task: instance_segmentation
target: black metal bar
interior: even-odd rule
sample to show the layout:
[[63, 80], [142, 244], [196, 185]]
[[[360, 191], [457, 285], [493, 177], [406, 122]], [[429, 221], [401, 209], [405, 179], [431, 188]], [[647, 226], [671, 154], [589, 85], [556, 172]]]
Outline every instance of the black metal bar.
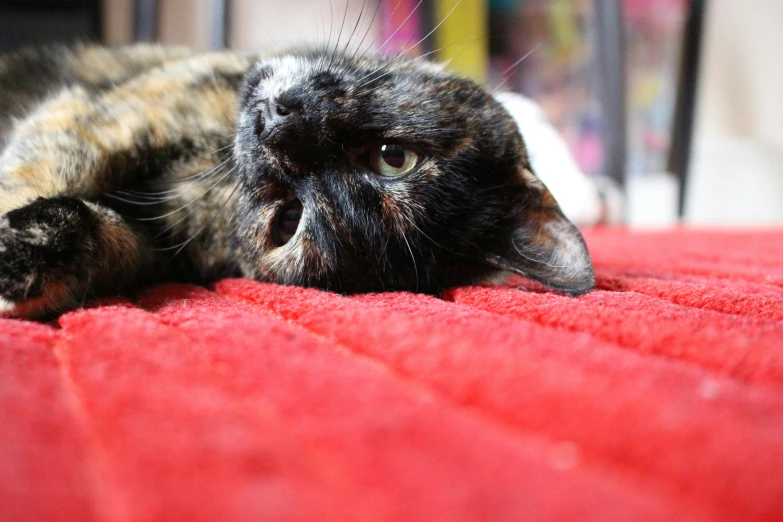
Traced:
[[699, 69], [706, 4], [706, 0], [691, 0], [684, 28], [682, 52], [681, 56], [676, 100], [668, 162], [668, 170], [675, 175], [678, 180], [680, 189], [678, 207], [679, 216], [683, 218], [685, 207], [685, 200], [692, 146], [693, 129], [699, 73]]
[[103, 42], [105, 38], [104, 30], [103, 3], [101, 0], [94, 0], [91, 2], [92, 6], [91, 13], [92, 11], [92, 33], [91, 38], [98, 42]]
[[596, 27], [596, 52], [601, 85], [599, 94], [605, 125], [603, 134], [605, 147], [604, 160], [604, 172], [618, 184], [621, 188], [625, 188], [627, 150], [626, 143], [626, 109], [624, 47], [624, 30], [621, 0], [597, 0], [594, 2]]
[[210, 33], [210, 47], [213, 49], [221, 49], [229, 47], [230, 23], [230, 10], [231, 6], [229, 0], [211, 0], [210, 7], [210, 25], [209, 29]]
[[136, 0], [135, 5], [135, 26], [134, 35], [136, 41], [155, 41], [158, 36], [159, 9], [160, 7], [158, 0]]

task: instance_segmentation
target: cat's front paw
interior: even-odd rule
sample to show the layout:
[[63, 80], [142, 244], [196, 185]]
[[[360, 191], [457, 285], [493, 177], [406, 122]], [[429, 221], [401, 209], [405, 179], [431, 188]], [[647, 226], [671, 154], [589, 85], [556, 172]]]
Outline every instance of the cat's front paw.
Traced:
[[0, 217], [0, 314], [33, 317], [57, 310], [67, 305], [70, 298], [69, 281], [73, 278], [75, 253], [83, 246], [82, 209], [77, 205], [63, 205], [63, 201], [41, 199], [29, 205]]
[[47, 242], [47, 229], [38, 227], [25, 227], [17, 228], [11, 225], [8, 216], [3, 216], [0, 220], [0, 311], [7, 314], [15, 312], [19, 307], [20, 303], [41, 297], [43, 293], [43, 283], [42, 270], [44, 263], [43, 255]]

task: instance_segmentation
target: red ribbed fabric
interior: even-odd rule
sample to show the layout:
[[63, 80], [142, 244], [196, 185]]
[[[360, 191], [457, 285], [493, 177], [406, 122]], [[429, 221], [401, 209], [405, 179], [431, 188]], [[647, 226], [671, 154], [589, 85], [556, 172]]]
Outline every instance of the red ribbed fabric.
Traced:
[[519, 277], [503, 285], [456, 288], [439, 298], [403, 293], [352, 296], [239, 280], [223, 280], [210, 289], [172, 284], [149, 289], [131, 301], [107, 301], [63, 316], [53, 325], [0, 318], [0, 521], [21, 521], [505, 520], [514, 521], [654, 520], [783, 521], [783, 231], [718, 233], [681, 230], [656, 234], [598, 228], [585, 234], [596, 264], [598, 290], [576, 299], [550, 292]]

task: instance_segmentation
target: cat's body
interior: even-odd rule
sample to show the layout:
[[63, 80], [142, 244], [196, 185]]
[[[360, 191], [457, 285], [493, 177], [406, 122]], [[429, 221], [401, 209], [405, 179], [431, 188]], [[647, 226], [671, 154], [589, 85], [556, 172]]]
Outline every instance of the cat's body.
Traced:
[[531, 171], [513, 120], [482, 88], [423, 62], [370, 60], [308, 51], [263, 58], [227, 52], [191, 56], [185, 49], [135, 46], [111, 50], [96, 47], [56, 48], [0, 56], [0, 307], [19, 315], [38, 315], [76, 306], [89, 296], [128, 291], [142, 283], [173, 280], [202, 281], [233, 275], [348, 292], [399, 289], [430, 292], [481, 279], [500, 269], [523, 273], [562, 290], [578, 294], [592, 287], [592, 268], [581, 238]]

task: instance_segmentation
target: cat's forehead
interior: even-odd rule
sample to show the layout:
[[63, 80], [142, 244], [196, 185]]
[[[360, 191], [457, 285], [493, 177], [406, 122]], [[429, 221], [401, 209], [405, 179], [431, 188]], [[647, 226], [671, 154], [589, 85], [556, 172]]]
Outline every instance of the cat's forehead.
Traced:
[[[315, 54], [299, 55], [292, 53], [264, 59], [254, 67], [261, 77], [259, 86], [272, 93], [280, 92], [292, 87], [306, 83], [317, 76], [327, 75], [337, 82], [343, 81], [357, 85], [364, 85], [375, 79], [384, 79], [385, 87], [394, 88], [394, 78], [414, 76], [446, 79], [452, 77], [442, 64], [421, 60], [412, 60], [388, 59], [380, 57], [368, 59], [364, 57], [334, 57]], [[409, 89], [416, 85], [405, 85]]]
[[309, 79], [314, 71], [314, 65], [312, 60], [301, 56], [287, 55], [285, 56], [270, 58], [260, 61], [256, 66], [256, 71], [261, 74], [262, 80], [258, 86], [273, 93], [282, 91]]

